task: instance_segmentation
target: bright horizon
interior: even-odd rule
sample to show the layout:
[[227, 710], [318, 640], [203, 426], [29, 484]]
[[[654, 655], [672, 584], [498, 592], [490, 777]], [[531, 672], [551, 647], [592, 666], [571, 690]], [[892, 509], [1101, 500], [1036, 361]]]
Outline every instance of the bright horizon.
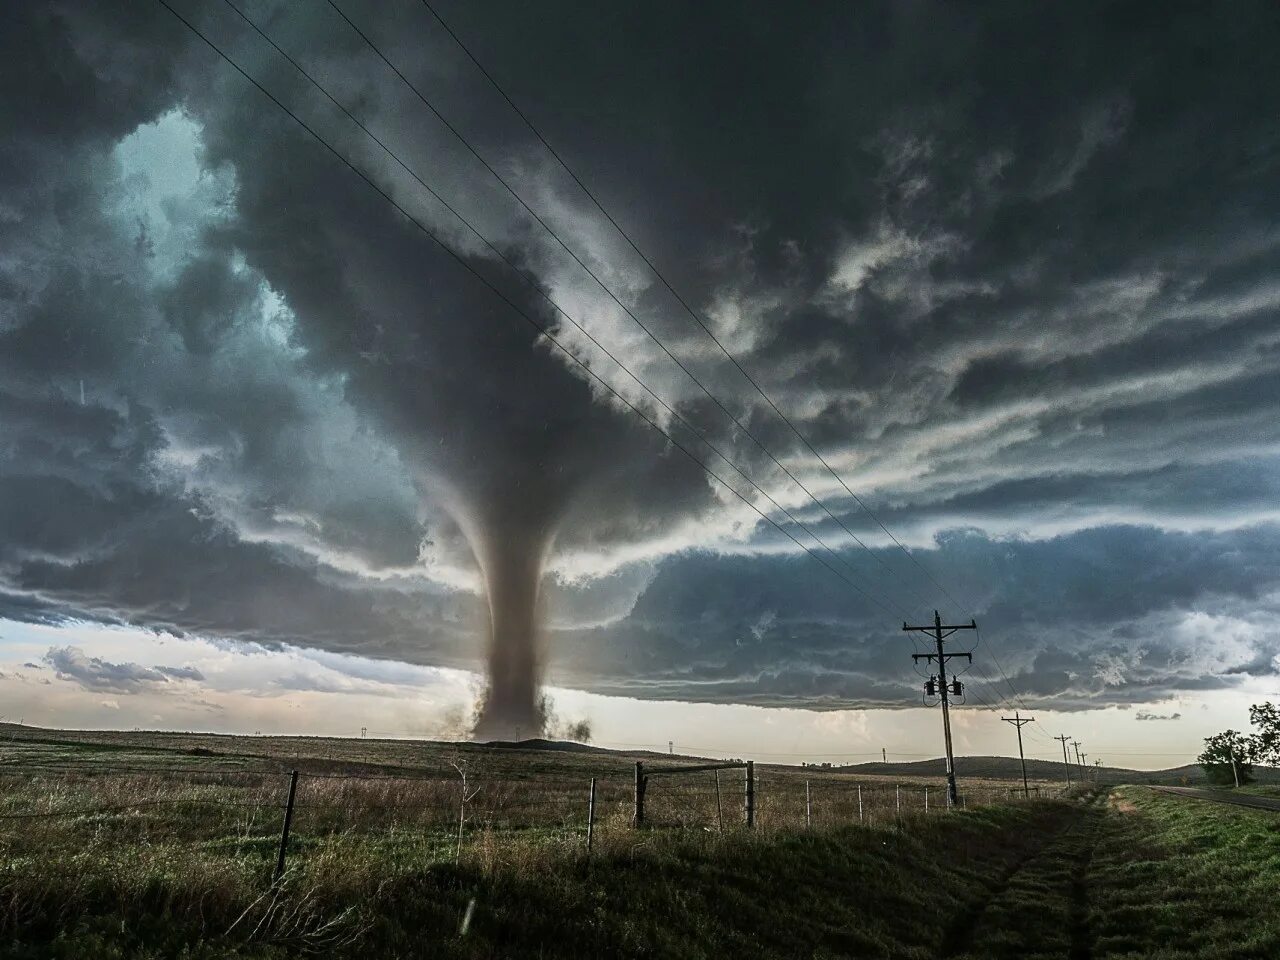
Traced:
[[[360, 737], [360, 726], [374, 739], [465, 740], [464, 713], [472, 707], [481, 677], [466, 671], [331, 655], [295, 648], [277, 651], [81, 624], [52, 627], [0, 622], [0, 693], [6, 705], [4, 720], [58, 729], [147, 730], [245, 735]], [[678, 753], [740, 757], [781, 764], [875, 762], [884, 747], [890, 762], [941, 758], [941, 719], [937, 708], [817, 711], [683, 702], [642, 701], [550, 687], [556, 711], [563, 722], [590, 721], [593, 746], [666, 752], [670, 740]], [[1274, 697], [1258, 685], [1256, 691], [1220, 691], [1155, 704], [1158, 710], [1021, 711], [1036, 717], [1035, 730], [1023, 727], [1026, 758], [1061, 763], [1061, 746], [1048, 738], [1064, 733], [1081, 743], [1090, 760], [1101, 758], [1106, 766], [1145, 770], [1165, 769], [1195, 762], [1203, 738], [1228, 727], [1246, 728], [1249, 704]], [[957, 756], [1017, 756], [1015, 733], [999, 719], [1012, 711], [953, 706], [952, 716]], [[44, 659], [57, 644], [83, 651], [84, 660], [64, 664], [73, 672], [60, 671]], [[157, 681], [141, 675], [158, 667], [199, 671], [200, 681], [179, 677]]]

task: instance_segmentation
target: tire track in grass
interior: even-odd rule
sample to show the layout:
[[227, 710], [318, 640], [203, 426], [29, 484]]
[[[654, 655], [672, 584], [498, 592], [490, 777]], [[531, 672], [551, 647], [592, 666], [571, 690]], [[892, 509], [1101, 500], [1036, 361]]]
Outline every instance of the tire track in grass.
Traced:
[[1098, 837], [1098, 818], [1102, 815], [1091, 800], [1091, 807], [1083, 821], [1084, 836], [1075, 857], [1071, 872], [1069, 926], [1071, 946], [1068, 955], [1069, 960], [1093, 960], [1095, 936], [1090, 921], [1090, 902], [1088, 878]]
[[980, 960], [1091, 960], [1093, 942], [1090, 924], [1087, 873], [1096, 839], [1099, 814], [1095, 797], [1091, 797], [1061, 831], [1051, 835], [1040, 849], [1020, 863], [990, 896], [958, 917], [947, 933], [956, 937], [945, 942], [940, 956]]

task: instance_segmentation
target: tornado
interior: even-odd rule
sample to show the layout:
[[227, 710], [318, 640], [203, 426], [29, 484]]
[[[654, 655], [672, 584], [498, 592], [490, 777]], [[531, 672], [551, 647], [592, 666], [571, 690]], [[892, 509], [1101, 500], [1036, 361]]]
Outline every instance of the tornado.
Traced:
[[474, 545], [486, 592], [489, 614], [486, 658], [487, 684], [478, 712], [473, 735], [478, 740], [519, 740], [542, 735], [546, 719], [540, 694], [544, 649], [541, 622], [540, 588], [544, 568], [554, 535], [549, 525], [533, 527], [501, 526], [485, 530], [479, 543]]

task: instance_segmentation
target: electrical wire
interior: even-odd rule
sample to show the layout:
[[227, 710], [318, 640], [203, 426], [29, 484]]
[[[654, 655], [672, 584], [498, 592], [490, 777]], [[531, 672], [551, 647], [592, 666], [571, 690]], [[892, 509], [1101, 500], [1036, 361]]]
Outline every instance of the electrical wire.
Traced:
[[[776, 510], [806, 533], [838, 563], [856, 577], [862, 575], [832, 547], [755, 481], [710, 440], [706, 433], [675, 409], [550, 296], [539, 282], [515, 262], [444, 198], [361, 120], [231, 0], [222, 1], [286, 60], [317, 90], [336, 107], [434, 199], [476, 237], [541, 299], [596, 347], [606, 357], [623, 371], [669, 414], [698, 437], [719, 459], [765, 498]], [[892, 600], [900, 615], [906, 616], [906, 610]]]
[[[526, 113], [522, 111], [428, 0], [420, 0], [425, 7], [557, 162], [573, 180], [595, 207], [608, 221], [693, 320], [794, 434], [854, 501], [880, 528], [901, 551], [943, 594], [960, 611], [964, 607], [942, 583], [938, 581], [880, 520], [808, 440], [729, 350], [683, 296], [679, 293], [649, 256], [645, 254], [630, 236], [538, 129]], [[333, 0], [328, 0], [331, 6], [337, 7]]]
[[[653, 261], [635, 242], [630, 235], [610, 212], [603, 205], [596, 195], [542, 133], [525, 111], [521, 109], [504, 88], [436, 9], [429, 0], [419, 0], [424, 7], [464, 54], [559, 165], [629, 246], [644, 262], [653, 274], [681, 305], [689, 316], [751, 385], [803, 444], [809, 452], [821, 462], [828, 472], [863, 511], [869, 516], [900, 550], [954, 606], [957, 611], [963, 610], [963, 606], [950, 590], [933, 575], [898, 539], [880, 519], [850, 487], [821, 454], [808, 440], [729, 350], [724, 345], [711, 328], [693, 308], [685, 297], [681, 295]], [[405, 76], [341, 10], [333, 0], [327, 0], [374, 51], [413, 91], [432, 111], [497, 178], [517, 200], [579, 263], [624, 310], [626, 309], [586, 266], [518, 195], [494, 169], [471, 146]], [[1025, 709], [1030, 709], [1007, 675], [993, 648], [992, 653], [993, 661], [1018, 702]], [[826, 511], [853, 537], [853, 533], [828, 510]], [[811, 498], [825, 509], [827, 508], [810, 493]], [[724, 408], [715, 397], [711, 397], [724, 411]], [[855, 535], [855, 540], [870, 552]], [[797, 484], [808, 493], [807, 489], [796, 480]], [[743, 428], [754, 441], [756, 438]], [[764, 449], [762, 444], [756, 441], [757, 445]], [[672, 359], [679, 363], [673, 355]], [[977, 642], [981, 643], [980, 635]]]
[[156, 0], [160, 4], [250, 83], [284, 112], [411, 223], [518, 315], [535, 328], [563, 353], [623, 404], [740, 501], [848, 585], [869, 600], [884, 609], [884, 605], [860, 586], [846, 577], [731, 485], [618, 390], [606, 381], [583, 360], [562, 344], [547, 328], [512, 300], [428, 227], [407, 210], [367, 174], [344, 155], [245, 70], [228, 54], [165, 0]]
[[[728, 406], [716, 396], [614, 292], [597, 274], [522, 197], [501, 174], [440, 111], [435, 105], [380, 48], [343, 10], [334, 0], [325, 0], [329, 5], [375, 54], [511, 196], [608, 296], [702, 392], [747, 437], [793, 482], [815, 503], [856, 543], [892, 576], [894, 571], [819, 498], [808, 489]], [[681, 299], [685, 308], [732, 362], [742, 369], [714, 335]], [[831, 466], [809, 445], [810, 450], [831, 472]], [[865, 511], [865, 506], [846, 485], [846, 490]], [[760, 392], [781, 417], [781, 412], [766, 395]], [[797, 428], [782, 416], [794, 433]], [[905, 551], [904, 547], [889, 533], [890, 537]]]

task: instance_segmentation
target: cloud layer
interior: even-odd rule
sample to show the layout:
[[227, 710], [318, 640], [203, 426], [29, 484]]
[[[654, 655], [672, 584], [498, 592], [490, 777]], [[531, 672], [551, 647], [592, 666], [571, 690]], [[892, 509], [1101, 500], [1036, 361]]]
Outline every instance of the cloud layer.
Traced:
[[[479, 587], [515, 542], [548, 559], [542, 597], [556, 682], [631, 696], [825, 707], [912, 702], [914, 683], [898, 621], [944, 612], [979, 619], [999, 666], [978, 651], [974, 693], [996, 701], [1012, 693], [1069, 707], [1147, 701], [1276, 671], [1279, 265], [1274, 12], [1259, 5], [1226, 20], [1179, 9], [1156, 23], [1010, 5], [976, 20], [932, 4], [799, 12], [749, 6], [733, 21], [690, 9], [674, 32], [644, 11], [443, 10], [675, 286], [854, 491], [914, 554], [909, 559], [755, 392], [415, 4], [342, 5], [608, 287], [595, 282], [331, 13], [256, 2], [246, 10], [535, 282], [526, 284], [224, 7], [192, 0], [183, 12], [443, 239], [525, 319], [358, 180], [162, 9], [116, 12], [80, 4], [25, 6], [4, 34], [0, 229], [0, 616], [39, 623], [79, 619], [451, 666], [476, 665], [488, 615]], [[859, 588], [807, 557], [541, 336], [528, 319], [549, 328], [575, 356]], [[137, 684], [160, 682], [64, 649], [54, 667], [69, 676]], [[621, 300], [746, 427], [736, 426], [618, 305]], [[796, 526], [705, 444], [709, 440], [808, 529]], [[663, 402], [620, 371], [565, 314], [626, 362]], [[839, 518], [838, 523], [783, 474], [755, 437]]]

